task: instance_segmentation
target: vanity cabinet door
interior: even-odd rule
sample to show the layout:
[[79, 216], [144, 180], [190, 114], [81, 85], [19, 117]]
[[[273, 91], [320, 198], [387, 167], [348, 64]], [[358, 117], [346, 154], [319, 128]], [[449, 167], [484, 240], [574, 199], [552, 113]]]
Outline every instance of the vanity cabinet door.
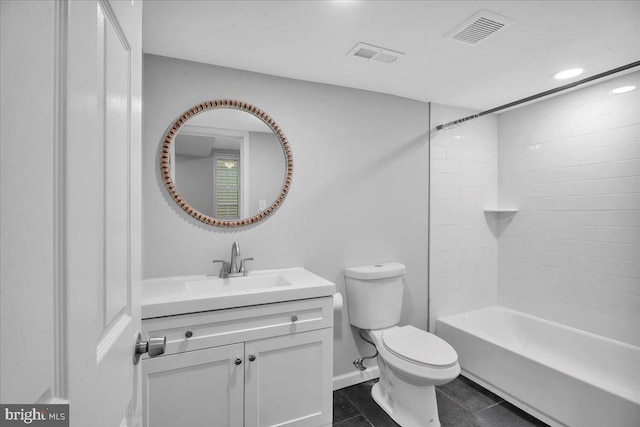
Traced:
[[333, 331], [331, 327], [317, 330], [245, 342], [245, 427], [286, 426], [330, 426], [332, 419], [332, 389]]
[[[243, 426], [244, 352], [244, 344], [240, 343], [148, 359], [142, 361], [144, 427], [202, 427]], [[240, 360], [241, 364], [237, 364], [236, 359]]]

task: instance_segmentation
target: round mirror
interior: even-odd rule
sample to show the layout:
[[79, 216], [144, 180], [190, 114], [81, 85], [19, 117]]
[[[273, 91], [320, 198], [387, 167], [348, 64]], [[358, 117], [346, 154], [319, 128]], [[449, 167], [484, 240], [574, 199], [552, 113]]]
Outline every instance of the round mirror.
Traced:
[[231, 100], [217, 100], [202, 103], [188, 110], [173, 123], [165, 135], [160, 159], [161, 175], [169, 194], [180, 207], [199, 221], [219, 227], [235, 227], [253, 224], [272, 214], [282, 203], [290, 187], [293, 169], [291, 149], [283, 132], [271, 117], [259, 109], [247, 103]]

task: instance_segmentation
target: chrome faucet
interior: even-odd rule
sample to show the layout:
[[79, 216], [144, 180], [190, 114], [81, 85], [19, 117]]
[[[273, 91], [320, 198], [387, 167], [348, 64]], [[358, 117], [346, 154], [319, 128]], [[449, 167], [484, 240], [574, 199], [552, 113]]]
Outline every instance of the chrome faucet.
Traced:
[[230, 265], [229, 269], [229, 273], [238, 273], [240, 270], [238, 263], [238, 258], [240, 258], [240, 250], [239, 243], [237, 242], [233, 242], [231, 252]]
[[[248, 258], [242, 259], [240, 253], [240, 248], [238, 242], [233, 242], [232, 247], [231, 254], [231, 258], [230, 262], [222, 260], [213, 260], [213, 263], [218, 263], [218, 262], [222, 264], [220, 271], [219, 277], [222, 278], [242, 276], [246, 276], [248, 274], [248, 270], [246, 268], [246, 261], [254, 260], [252, 257]], [[240, 263], [238, 263], [238, 259], [240, 259]]]

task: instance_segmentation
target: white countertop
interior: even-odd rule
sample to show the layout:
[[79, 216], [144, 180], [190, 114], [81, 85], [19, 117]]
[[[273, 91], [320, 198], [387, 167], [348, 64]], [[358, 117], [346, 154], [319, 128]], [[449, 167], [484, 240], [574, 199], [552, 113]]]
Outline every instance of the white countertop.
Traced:
[[303, 268], [294, 268], [254, 271], [245, 276], [226, 278], [202, 275], [149, 279], [142, 282], [142, 319], [246, 306], [329, 296], [335, 294], [335, 284]]

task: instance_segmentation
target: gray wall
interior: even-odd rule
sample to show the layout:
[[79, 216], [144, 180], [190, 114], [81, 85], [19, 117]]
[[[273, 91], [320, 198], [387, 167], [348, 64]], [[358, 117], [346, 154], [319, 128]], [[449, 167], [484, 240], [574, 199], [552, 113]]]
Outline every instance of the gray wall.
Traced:
[[175, 182], [176, 187], [184, 199], [188, 201], [191, 206], [206, 215], [213, 216], [214, 212], [213, 199], [213, 185], [214, 173], [213, 156], [207, 157], [200, 157], [176, 154], [175, 159]]
[[[344, 267], [398, 260], [408, 265], [402, 321], [426, 329], [428, 315], [427, 296], [428, 144], [427, 139], [429, 104], [377, 93], [287, 79], [146, 54], [144, 63], [143, 170], [143, 265], [145, 278], [195, 274], [215, 274], [219, 267], [210, 260], [229, 256], [232, 241], [240, 242], [243, 255], [255, 257], [249, 268], [256, 269], [301, 266], [337, 284], [338, 291], [344, 293]], [[201, 224], [179, 209], [169, 197], [160, 179], [158, 169], [159, 148], [166, 129], [183, 111], [203, 100], [230, 98], [251, 103], [266, 111], [280, 124], [291, 144], [294, 162], [293, 183], [287, 199], [274, 215], [254, 227], [230, 231]], [[352, 361], [358, 356], [358, 345], [368, 354], [371, 350], [353, 335], [346, 308], [335, 320], [334, 375], [353, 373]]]
[[259, 200], [266, 200], [267, 207], [276, 199], [280, 192], [285, 176], [285, 156], [280, 143], [275, 134], [271, 133], [251, 132], [249, 138], [250, 142], [249, 155], [249, 183], [248, 187], [249, 195], [249, 204], [248, 208], [249, 216], [257, 215], [260, 211], [259, 206]]

